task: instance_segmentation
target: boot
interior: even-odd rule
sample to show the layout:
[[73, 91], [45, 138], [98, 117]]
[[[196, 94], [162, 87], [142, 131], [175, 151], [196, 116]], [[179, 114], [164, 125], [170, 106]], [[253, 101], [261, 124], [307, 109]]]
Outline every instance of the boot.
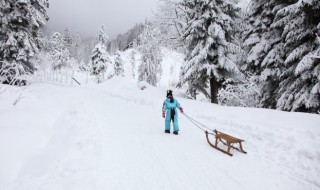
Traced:
[[178, 135], [178, 131], [174, 131], [173, 134]]
[[165, 133], [170, 133], [170, 130], [165, 130]]

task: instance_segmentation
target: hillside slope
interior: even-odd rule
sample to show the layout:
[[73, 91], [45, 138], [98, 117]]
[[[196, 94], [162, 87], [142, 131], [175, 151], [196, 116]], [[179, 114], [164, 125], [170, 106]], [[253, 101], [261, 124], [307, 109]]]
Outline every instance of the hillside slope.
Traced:
[[[291, 113], [261, 109], [222, 107], [208, 103], [184, 99], [177, 89], [173, 93], [181, 103], [186, 113], [211, 128], [220, 130], [246, 140], [244, 144], [247, 155], [233, 151], [234, 156], [230, 157], [212, 148], [207, 144], [204, 133], [190, 123], [182, 114], [178, 116], [181, 130], [178, 136], [164, 133], [164, 121], [161, 115], [161, 108], [166, 89], [149, 87], [143, 91], [139, 90], [135, 82], [124, 78], [113, 78], [100, 85], [74, 86], [66, 86], [38, 83], [34, 83], [29, 86], [21, 88], [1, 86], [0, 109], [0, 190], [17, 190], [64, 189], [68, 190], [129, 189], [203, 189], [223, 190], [227, 189], [260, 190], [283, 190], [320, 189], [319, 179], [320, 175], [320, 150], [316, 147], [320, 147], [320, 117], [316, 115], [297, 113]], [[20, 94], [21, 99], [13, 106]]]

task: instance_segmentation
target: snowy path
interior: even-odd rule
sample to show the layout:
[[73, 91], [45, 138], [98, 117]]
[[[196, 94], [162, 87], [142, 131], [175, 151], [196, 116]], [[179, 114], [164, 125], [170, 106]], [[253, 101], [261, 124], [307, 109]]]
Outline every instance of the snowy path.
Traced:
[[[233, 158], [213, 149], [207, 144], [204, 134], [192, 125], [180, 114], [181, 133], [177, 136], [163, 133], [163, 120], [160, 113], [164, 90], [153, 88], [140, 92], [135, 85], [127, 84], [127, 80], [119, 83], [110, 82], [98, 87], [64, 87], [42, 84], [35, 84], [25, 89], [23, 93], [27, 98], [23, 99], [14, 108], [0, 101], [5, 106], [0, 108], [0, 119], [5, 125], [0, 127], [0, 153], [9, 157], [0, 159], [0, 166], [7, 170], [0, 170], [0, 189], [7, 190], [17, 189], [48, 190], [66, 189], [70, 190], [119, 189], [218, 189], [240, 189], [249, 190], [264, 189], [281, 190], [320, 189], [319, 178], [320, 151], [312, 147], [319, 147], [320, 128], [316, 125], [320, 122], [319, 116], [307, 114], [289, 113], [267, 110], [220, 107], [205, 103], [178, 98], [188, 114], [206, 123], [212, 128], [216, 128], [245, 139], [244, 148], [248, 151], [247, 155], [235, 152]], [[9, 95], [13, 88], [0, 95], [8, 100], [13, 100]], [[18, 120], [12, 120], [17, 114], [22, 117]], [[300, 137], [308, 137], [300, 144]]]

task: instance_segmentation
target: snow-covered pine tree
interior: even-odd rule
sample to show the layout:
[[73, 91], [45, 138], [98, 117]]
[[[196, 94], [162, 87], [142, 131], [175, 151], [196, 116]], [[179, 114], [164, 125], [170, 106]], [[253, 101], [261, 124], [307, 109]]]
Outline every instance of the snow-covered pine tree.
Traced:
[[54, 70], [58, 70], [60, 69], [68, 66], [69, 56], [69, 52], [67, 48], [65, 47], [63, 39], [60, 33], [59, 32], [55, 32], [54, 34], [53, 32], [51, 43], [51, 49], [52, 63], [51, 63], [53, 71]]
[[13, 83], [21, 75], [34, 73], [35, 68], [31, 60], [39, 51], [41, 47], [42, 32], [41, 28], [49, 18], [47, 15], [46, 10], [49, 6], [48, 0], [35, 0], [31, 1], [23, 0], [1, 0], [0, 3], [0, 83]]
[[66, 47], [70, 54], [68, 55], [71, 55], [73, 45], [74, 41], [72, 36], [68, 28], [66, 28], [63, 33], [62, 39], [63, 41], [64, 46]]
[[141, 63], [138, 69], [138, 81], [145, 81], [150, 84], [154, 86], [156, 86], [160, 78], [160, 75], [162, 71], [160, 61], [161, 63], [162, 58], [161, 57], [161, 51], [157, 37], [159, 35], [159, 31], [153, 28], [149, 25], [145, 25], [145, 29], [141, 35], [139, 36], [140, 46], [138, 47], [142, 57], [141, 58]]
[[[135, 60], [136, 50], [135, 52], [134, 48], [130, 54], [130, 58], [131, 68], [132, 76], [135, 80], [136, 63], [136, 58]], [[134, 45], [136, 45], [135, 43]]]
[[124, 51], [125, 50], [132, 47], [133, 41], [136, 40], [137, 40], [138, 36], [143, 32], [144, 28], [144, 24], [138, 23], [130, 29], [124, 34], [119, 34], [116, 38], [116, 39], [109, 41], [107, 47], [110, 52], [114, 53], [118, 50]]
[[107, 52], [106, 47], [106, 43], [108, 39], [108, 37], [106, 33], [105, 32], [104, 25], [102, 25], [102, 26], [99, 30], [99, 32], [97, 38], [96, 37], [97, 42], [93, 50], [92, 49], [92, 54], [90, 62], [91, 64], [91, 75], [93, 75], [97, 77], [97, 82], [99, 83], [103, 80], [104, 76], [104, 74], [106, 71], [108, 66], [111, 62], [109, 55]]
[[98, 35], [96, 38], [97, 42], [102, 44], [102, 45], [106, 46], [107, 42], [109, 38], [105, 31], [105, 28], [103, 24], [99, 30]]
[[311, 112], [315, 113], [320, 111], [320, 60], [318, 56], [320, 55], [320, 49], [319, 44], [316, 43], [317, 39], [317, 32], [319, 32], [320, 18], [320, 4], [319, 0], [297, 0], [293, 1], [287, 0], [288, 5], [278, 10], [272, 27], [282, 30], [281, 36], [284, 43], [283, 47], [285, 55], [284, 65], [285, 69], [280, 76], [281, 80], [279, 87], [277, 106], [277, 109], [292, 111], [296, 111]]
[[53, 36], [46, 35], [48, 36], [44, 36], [42, 42], [43, 45], [42, 46], [41, 51], [43, 51], [47, 53], [49, 53], [51, 50], [51, 37]]
[[243, 42], [244, 49], [248, 52], [244, 69], [256, 75], [260, 76], [261, 86], [261, 95], [260, 106], [268, 108], [276, 108], [276, 99], [280, 76], [283, 69], [282, 63], [284, 62], [283, 43], [281, 37], [281, 30], [270, 27], [274, 23], [274, 19], [277, 11], [286, 5], [284, 1], [272, 0], [257, 0], [250, 3], [249, 11], [246, 20], [249, 24], [249, 28], [243, 32], [243, 36], [244, 44]]
[[[185, 18], [189, 21], [183, 32], [183, 38], [185, 41], [187, 48], [186, 63], [182, 66], [181, 75], [181, 79], [182, 83], [188, 83], [190, 94], [195, 98], [196, 91], [200, 91], [211, 98], [211, 103], [218, 103], [217, 97], [218, 91], [224, 80], [239, 72], [239, 71], [235, 54], [241, 52], [241, 48], [236, 44], [235, 35], [237, 31], [236, 22], [240, 9], [236, 7], [236, 0], [183, 0], [180, 5], [184, 8]], [[210, 93], [207, 92], [207, 87], [210, 83]]]
[[72, 49], [70, 53], [72, 58], [73, 56], [78, 62], [79, 64], [82, 60], [81, 53], [82, 49], [83, 49], [81, 45], [82, 45], [81, 37], [80, 37], [79, 33], [77, 33], [74, 38]]
[[119, 52], [116, 52], [115, 56], [114, 65], [114, 72], [115, 72], [114, 74], [118, 76], [124, 76], [124, 70], [123, 61]]

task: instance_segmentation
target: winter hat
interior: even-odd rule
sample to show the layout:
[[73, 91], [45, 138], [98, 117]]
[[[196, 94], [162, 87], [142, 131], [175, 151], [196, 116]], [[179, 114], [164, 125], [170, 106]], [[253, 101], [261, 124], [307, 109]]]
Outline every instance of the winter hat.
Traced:
[[172, 91], [173, 90], [167, 90], [167, 97], [171, 95], [172, 96], [173, 96]]

